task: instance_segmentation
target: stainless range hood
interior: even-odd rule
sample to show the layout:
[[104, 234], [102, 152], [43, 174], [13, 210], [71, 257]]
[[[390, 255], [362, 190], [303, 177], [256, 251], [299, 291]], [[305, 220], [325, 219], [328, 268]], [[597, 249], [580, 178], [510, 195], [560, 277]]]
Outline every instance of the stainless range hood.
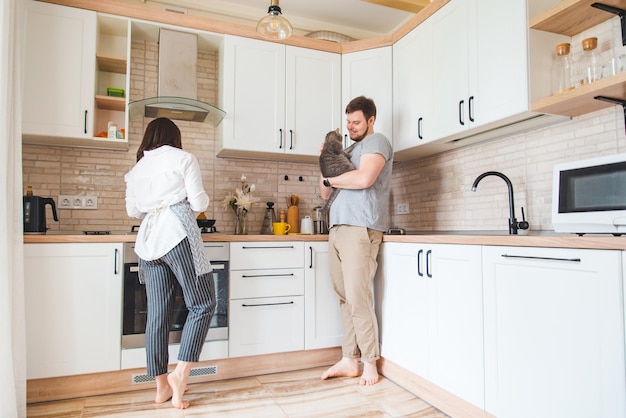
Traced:
[[166, 117], [171, 119], [207, 123], [215, 127], [224, 119], [225, 112], [218, 108], [207, 103], [197, 100], [197, 60], [198, 40], [196, 34], [160, 29], [159, 38], [158, 91], [158, 96], [128, 103], [130, 120], [141, 117]]

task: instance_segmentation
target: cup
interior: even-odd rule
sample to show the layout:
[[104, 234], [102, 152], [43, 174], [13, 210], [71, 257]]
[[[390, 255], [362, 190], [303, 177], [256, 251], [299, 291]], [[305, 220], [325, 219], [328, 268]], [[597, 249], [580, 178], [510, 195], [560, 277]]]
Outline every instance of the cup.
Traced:
[[312, 234], [313, 232], [313, 222], [311, 217], [309, 216], [305, 216], [301, 221], [301, 225], [300, 232], [303, 234]]
[[273, 225], [274, 235], [285, 235], [290, 230], [290, 226], [288, 223], [284, 222], [274, 222]]

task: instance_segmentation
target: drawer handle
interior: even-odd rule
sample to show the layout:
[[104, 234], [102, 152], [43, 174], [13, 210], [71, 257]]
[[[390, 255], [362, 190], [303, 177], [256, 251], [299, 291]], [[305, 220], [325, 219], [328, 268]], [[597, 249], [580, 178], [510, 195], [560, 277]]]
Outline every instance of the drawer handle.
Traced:
[[294, 304], [293, 300], [289, 302], [274, 303], [260, 304], [242, 304], [242, 307], [251, 307], [268, 306], [287, 305]]
[[254, 275], [243, 275], [240, 277], [245, 278], [266, 277], [292, 277], [295, 275], [292, 273], [290, 274], [274, 274]]
[[505, 254], [500, 255], [505, 258], [510, 258], [531, 259], [546, 260], [559, 261], [576, 262], [580, 262], [583, 261], [579, 258], [561, 258], [549, 257], [527, 256], [513, 255]]
[[295, 247], [293, 246], [251, 246], [253, 247], [247, 246], [243, 246], [242, 249], [292, 249]]

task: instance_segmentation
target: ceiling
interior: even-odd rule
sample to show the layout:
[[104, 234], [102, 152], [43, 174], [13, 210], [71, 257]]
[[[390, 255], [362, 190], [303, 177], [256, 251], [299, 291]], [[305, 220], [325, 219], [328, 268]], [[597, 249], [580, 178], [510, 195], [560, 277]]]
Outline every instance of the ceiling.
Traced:
[[[361, 39], [390, 34], [411, 18], [415, 14], [398, 8], [412, 9], [421, 7], [430, 0], [283, 0], [279, 3], [284, 17], [288, 19], [294, 28], [294, 34], [305, 36], [309, 32], [324, 31], [337, 32], [357, 39]], [[193, 15], [197, 15], [217, 20], [241, 24], [255, 28], [258, 20], [267, 14], [271, 0], [126, 0], [126, 2], [137, 3], [154, 8], [163, 8]], [[390, 7], [375, 3], [389, 4]]]

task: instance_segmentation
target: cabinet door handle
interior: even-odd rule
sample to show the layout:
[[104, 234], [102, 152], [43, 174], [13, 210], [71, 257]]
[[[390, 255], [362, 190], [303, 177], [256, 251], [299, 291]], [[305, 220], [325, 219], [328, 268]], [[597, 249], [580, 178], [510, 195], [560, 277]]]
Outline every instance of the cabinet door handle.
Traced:
[[501, 256], [505, 258], [531, 259], [546, 260], [558, 261], [575, 262], [582, 262], [581, 258], [566, 258], [550, 257], [528, 256], [516, 255], [502, 254]]
[[423, 139], [422, 130], [422, 123], [423, 119], [424, 118], [420, 117], [418, 119], [418, 137], [420, 140]]
[[426, 253], [426, 276], [430, 278], [433, 278], [431, 269], [432, 265], [431, 261], [432, 259], [432, 250], [428, 250]]
[[114, 253], [114, 273], [116, 276], [119, 272], [118, 267], [118, 250], [119, 249], [115, 248]]
[[459, 121], [460, 125], [464, 126], [465, 125], [464, 120], [464, 100], [460, 100], [459, 103], [459, 110], [458, 108], [459, 114]]
[[251, 246], [253, 247], [247, 246], [243, 246], [242, 249], [292, 249], [295, 247], [292, 245], [290, 246]]
[[293, 300], [289, 302], [274, 303], [258, 304], [243, 304], [240, 306], [245, 307], [251, 307], [268, 306], [287, 305], [294, 304]]
[[309, 246], [310, 254], [310, 262], [309, 269], [312, 269], [313, 267], [313, 250], [312, 246]]
[[283, 132], [282, 128], [280, 129], [279, 130], [279, 149], [282, 149]]
[[423, 253], [423, 250], [419, 249], [417, 255], [417, 272], [419, 277], [423, 277], [424, 275], [421, 269], [421, 257]]
[[293, 149], [293, 130], [288, 131], [290, 132], [290, 148], [288, 149]]
[[474, 96], [470, 96], [469, 99], [469, 106], [468, 104], [469, 110], [469, 119], [471, 122], [475, 122], [474, 117]]
[[88, 110], [85, 110], [84, 115], [84, 132], [86, 135], [87, 131], [87, 124]]
[[348, 144], [348, 135], [346, 134], [344, 134], [344, 148], [347, 148]]
[[240, 276], [243, 278], [251, 278], [270, 277], [292, 277], [295, 275], [292, 273], [288, 274], [271, 274], [251, 275], [244, 275]]

